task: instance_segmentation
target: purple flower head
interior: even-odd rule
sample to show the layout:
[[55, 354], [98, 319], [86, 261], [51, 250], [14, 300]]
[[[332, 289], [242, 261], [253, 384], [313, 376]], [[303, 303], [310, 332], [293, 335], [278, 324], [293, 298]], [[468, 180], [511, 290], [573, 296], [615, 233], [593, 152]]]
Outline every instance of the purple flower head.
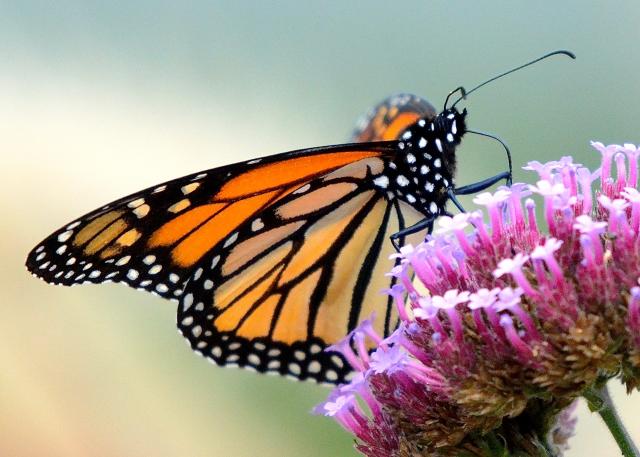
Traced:
[[[399, 282], [389, 290], [400, 325], [386, 340], [375, 334], [370, 320], [336, 347], [359, 374], [356, 382], [345, 391], [355, 393], [369, 406], [371, 414], [364, 415], [342, 389], [324, 407], [358, 438], [358, 449], [369, 456], [408, 455], [458, 455], [478, 446], [477, 437], [494, 433], [506, 442], [505, 456], [518, 447], [509, 438], [518, 435], [519, 418], [544, 413], [547, 427], [538, 438], [560, 453], [574, 427], [568, 408], [581, 394], [603, 379], [618, 378], [631, 390], [640, 387], [640, 193], [637, 187], [639, 148], [629, 144], [622, 146], [592, 143], [602, 156], [601, 171], [592, 172], [568, 157], [549, 163], [530, 162], [527, 168], [538, 173], [535, 185], [514, 184], [512, 188], [480, 194], [473, 201], [486, 209], [439, 219], [435, 232], [424, 243], [403, 249], [394, 258], [396, 265], [391, 275]], [[542, 209], [543, 218], [537, 219], [536, 206]], [[366, 350], [373, 344], [377, 346], [370, 356]]]

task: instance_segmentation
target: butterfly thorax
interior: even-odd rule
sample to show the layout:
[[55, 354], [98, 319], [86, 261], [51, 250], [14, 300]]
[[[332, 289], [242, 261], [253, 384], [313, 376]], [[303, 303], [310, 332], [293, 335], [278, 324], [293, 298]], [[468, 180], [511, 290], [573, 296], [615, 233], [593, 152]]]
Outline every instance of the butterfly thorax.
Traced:
[[456, 166], [455, 148], [460, 142], [465, 130], [466, 109], [459, 113], [454, 107], [444, 111], [431, 120], [423, 118], [410, 126], [400, 135], [396, 157], [389, 162], [382, 174], [374, 179], [374, 183], [377, 188], [386, 192], [389, 198], [398, 198], [408, 203], [419, 211], [428, 216], [442, 214], [447, 200], [447, 190], [454, 185]]

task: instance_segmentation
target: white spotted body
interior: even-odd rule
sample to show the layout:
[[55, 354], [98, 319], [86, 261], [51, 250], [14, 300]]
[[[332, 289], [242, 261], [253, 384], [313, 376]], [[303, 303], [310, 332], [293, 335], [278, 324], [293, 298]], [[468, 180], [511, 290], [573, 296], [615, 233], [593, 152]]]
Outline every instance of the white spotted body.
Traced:
[[382, 174], [373, 177], [373, 185], [388, 196], [403, 200], [428, 217], [443, 214], [448, 197], [447, 192], [454, 184], [456, 165], [455, 149], [465, 132], [465, 124], [466, 110], [459, 112], [454, 108], [445, 111], [430, 120], [423, 118], [414, 123], [401, 133], [398, 145], [396, 158], [387, 165]]

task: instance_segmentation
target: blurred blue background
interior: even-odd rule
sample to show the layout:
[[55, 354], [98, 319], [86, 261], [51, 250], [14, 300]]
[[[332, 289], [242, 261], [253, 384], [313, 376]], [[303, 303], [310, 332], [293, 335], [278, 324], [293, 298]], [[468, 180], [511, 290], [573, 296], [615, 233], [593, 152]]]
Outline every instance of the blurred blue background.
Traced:
[[[22, 267], [24, 256], [40, 239], [72, 218], [123, 195], [164, 180], [233, 161], [299, 148], [345, 141], [359, 114], [389, 94], [407, 90], [424, 96], [440, 107], [448, 91], [463, 83], [467, 87], [555, 48], [575, 50], [579, 60], [555, 58], [480, 90], [468, 100], [469, 127], [496, 133], [512, 147], [517, 180], [526, 178], [520, 167], [529, 160], [546, 160], [569, 154], [594, 167], [598, 160], [588, 141], [640, 143], [640, 64], [638, 57], [640, 6], [637, 1], [601, 2], [458, 1], [174, 2], [0, 1], [0, 178], [2, 311], [0, 332], [0, 456], [300, 456], [354, 455], [351, 438], [330, 421], [307, 414], [327, 393], [326, 388], [234, 370], [217, 369], [194, 355], [175, 332], [175, 304], [119, 286], [56, 288], [31, 278]], [[461, 185], [503, 170], [505, 157], [497, 143], [468, 135], [459, 151]], [[569, 455], [616, 455], [616, 448], [602, 425], [581, 406], [578, 432]], [[615, 393], [623, 415], [640, 442], [639, 395], [626, 398], [619, 387]]]

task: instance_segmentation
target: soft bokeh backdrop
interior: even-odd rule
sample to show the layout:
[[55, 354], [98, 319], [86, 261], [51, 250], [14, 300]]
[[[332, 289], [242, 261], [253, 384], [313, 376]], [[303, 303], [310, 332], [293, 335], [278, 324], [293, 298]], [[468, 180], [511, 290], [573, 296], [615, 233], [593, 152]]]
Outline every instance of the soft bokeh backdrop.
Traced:
[[[460, 84], [470, 85], [552, 49], [567, 47], [577, 53], [578, 61], [556, 58], [479, 91], [468, 101], [470, 127], [495, 132], [511, 145], [518, 168], [528, 160], [546, 160], [570, 153], [593, 167], [597, 160], [587, 141], [640, 142], [640, 62], [638, 57], [640, 6], [637, 1], [601, 2], [428, 1], [308, 2], [289, 1], [99, 2], [61, 1], [0, 1], [0, 215], [0, 276], [2, 283], [0, 337], [0, 456], [313, 456], [354, 455], [349, 438], [332, 421], [307, 414], [328, 392], [322, 387], [239, 371], [214, 368], [189, 350], [174, 328], [175, 304], [116, 285], [67, 289], [48, 286], [27, 274], [22, 265], [26, 252], [47, 234], [78, 215], [135, 190], [197, 170], [270, 153], [344, 141], [360, 113], [391, 92], [409, 91], [426, 96], [439, 107], [448, 91]], [[462, 164], [458, 182], [467, 183], [504, 169], [504, 157], [497, 143], [468, 136], [459, 151]], [[617, 455], [615, 446], [602, 425], [583, 408], [571, 455]], [[640, 442], [639, 394], [626, 399], [618, 387], [615, 397], [636, 438]]]

